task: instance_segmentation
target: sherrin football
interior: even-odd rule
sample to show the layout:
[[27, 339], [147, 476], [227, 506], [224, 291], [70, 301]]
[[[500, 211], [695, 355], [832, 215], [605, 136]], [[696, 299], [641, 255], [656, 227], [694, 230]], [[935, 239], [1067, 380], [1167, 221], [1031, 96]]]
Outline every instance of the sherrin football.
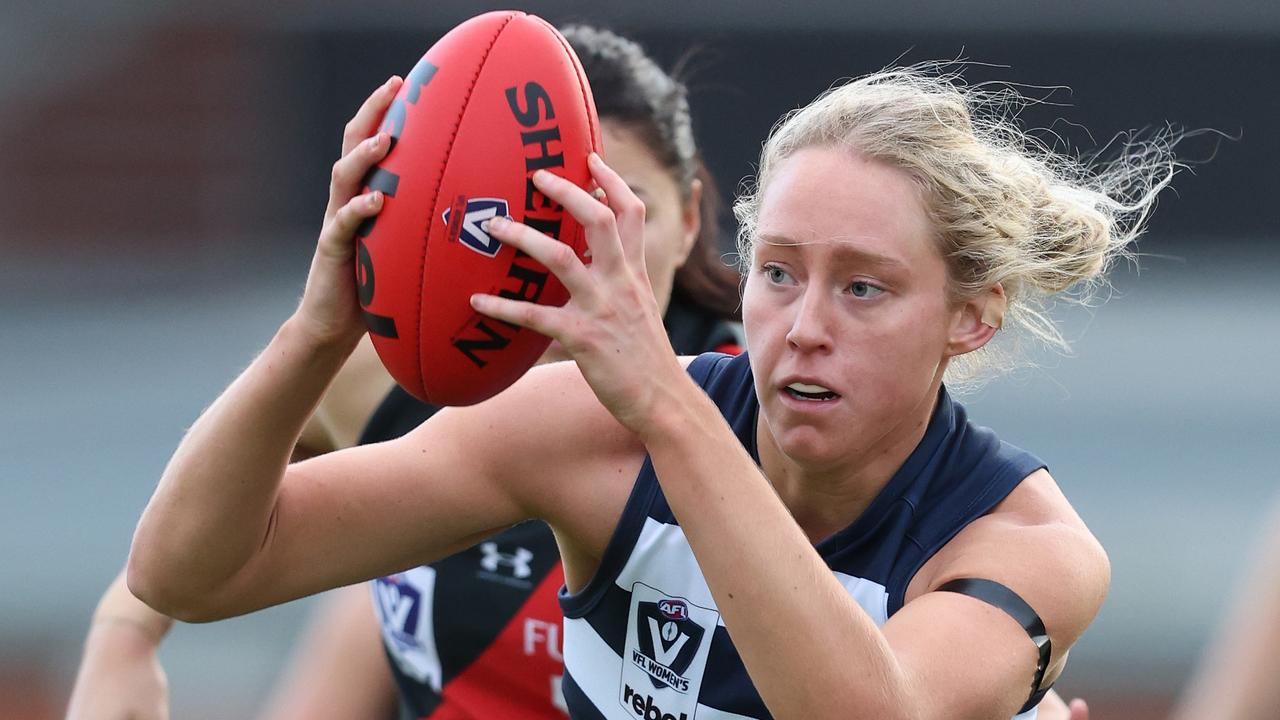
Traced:
[[573, 247], [580, 257], [587, 252], [582, 228], [570, 215], [535, 189], [530, 177], [543, 168], [588, 187], [587, 156], [602, 145], [591, 93], [579, 61], [566, 41], [547, 21], [515, 11], [486, 13], [460, 24], [433, 45], [407, 76], [381, 126], [393, 138], [389, 154], [365, 179], [367, 189], [385, 193], [382, 211], [362, 224], [357, 233], [356, 279], [360, 304], [375, 348], [394, 380], [417, 398], [440, 405], [466, 405], [483, 401], [510, 385], [532, 366], [550, 342], [545, 336], [479, 315], [468, 304], [471, 294], [481, 292], [560, 306], [569, 299], [565, 287], [540, 264], [489, 236], [481, 223], [500, 214], [525, 223]]

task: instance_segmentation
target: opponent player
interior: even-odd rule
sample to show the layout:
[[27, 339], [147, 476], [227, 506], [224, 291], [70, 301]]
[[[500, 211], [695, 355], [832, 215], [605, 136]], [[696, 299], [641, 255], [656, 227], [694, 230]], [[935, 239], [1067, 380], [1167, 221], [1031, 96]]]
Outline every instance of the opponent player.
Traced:
[[[560, 612], [554, 596], [563, 579], [551, 530], [543, 523], [525, 523], [447, 560], [376, 581], [372, 594], [379, 600], [376, 617], [368, 587], [343, 588], [322, 607], [267, 718], [387, 717], [395, 694], [378, 637], [378, 619], [406, 717], [452, 716], [460, 712], [477, 717], [564, 717], [558, 683], [564, 667], [560, 654]], [[737, 352], [738, 274], [722, 262], [717, 235], [718, 195], [695, 147], [685, 86], [662, 71], [635, 43], [606, 31], [577, 25], [564, 30], [592, 83], [608, 158], [648, 207], [646, 262], [673, 346], [683, 353]], [[173, 622], [132, 597], [120, 576], [107, 591], [96, 611], [68, 716], [73, 719], [158, 718], [167, 716], [166, 680], [154, 652]], [[378, 442], [402, 435], [432, 415], [437, 408], [418, 401], [393, 384], [366, 340], [340, 373], [302, 435], [298, 449], [307, 457], [362, 442]], [[394, 83], [374, 95], [347, 129], [344, 156], [375, 131], [395, 89]], [[563, 351], [554, 345], [543, 360], [564, 359]]]

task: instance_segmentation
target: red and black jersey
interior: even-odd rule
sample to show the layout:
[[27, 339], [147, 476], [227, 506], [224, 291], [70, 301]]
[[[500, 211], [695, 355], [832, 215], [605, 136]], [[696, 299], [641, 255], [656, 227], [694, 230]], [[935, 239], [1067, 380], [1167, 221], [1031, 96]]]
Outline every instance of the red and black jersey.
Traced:
[[[440, 720], [484, 720], [492, 718], [564, 719], [567, 715], [560, 686], [563, 673], [562, 616], [556, 596], [563, 583], [563, 571], [551, 529], [539, 520], [521, 524], [444, 560], [373, 581], [371, 587], [387, 653], [400, 694], [401, 717]], [[735, 327], [675, 302], [664, 318], [674, 347], [679, 354], [696, 354], [709, 350], [737, 353], [739, 345]], [[376, 410], [362, 436], [361, 444], [397, 438], [421, 424], [437, 410], [396, 387]]]

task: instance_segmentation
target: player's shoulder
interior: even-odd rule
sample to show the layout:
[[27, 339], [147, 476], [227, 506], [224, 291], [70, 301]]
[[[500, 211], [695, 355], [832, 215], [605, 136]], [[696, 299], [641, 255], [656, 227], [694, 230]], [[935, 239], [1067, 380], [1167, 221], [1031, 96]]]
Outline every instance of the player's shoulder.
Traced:
[[1042, 617], [1057, 647], [1069, 648], [1095, 617], [1109, 589], [1111, 564], [1103, 547], [1063, 495], [1048, 470], [1041, 468], [1028, 475], [1000, 504], [957, 534], [929, 563], [928, 572], [912, 583], [915, 595], [933, 590], [950, 580], [967, 576], [992, 580], [1011, 588]]
[[1076, 569], [1070, 576], [1061, 576], [1062, 583], [1069, 583], [1072, 579], [1083, 582], [1094, 576], [1109, 578], [1109, 562], [1101, 544], [1066, 498], [1047, 469], [1041, 468], [1032, 472], [986, 515], [976, 520], [952, 541], [962, 546], [968, 544], [996, 545], [1010, 543], [1009, 552], [1020, 558], [1027, 557], [1035, 560], [1027, 564], [1032, 568]]

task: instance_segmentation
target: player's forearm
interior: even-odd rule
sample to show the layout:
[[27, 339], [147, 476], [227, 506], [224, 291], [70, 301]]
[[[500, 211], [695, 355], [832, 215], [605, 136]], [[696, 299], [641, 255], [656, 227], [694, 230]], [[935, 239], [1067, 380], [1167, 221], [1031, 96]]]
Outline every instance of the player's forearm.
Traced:
[[67, 720], [97, 720], [120, 717], [139, 718], [167, 718], [167, 700], [166, 681], [157, 659], [158, 647], [172, 625], [172, 620], [146, 606], [129, 592], [122, 571], [110, 585], [98, 604], [86, 638], [83, 653], [66, 714]]
[[285, 323], [267, 347], [190, 429], [174, 454], [136, 529], [128, 567], [129, 590], [161, 612], [183, 619], [211, 592], [236, 574], [261, 549], [267, 537], [279, 486], [292, 450], [305, 423], [351, 348], [321, 345], [290, 322]]
[[664, 492], [696, 556], [727, 627], [757, 689], [774, 717], [845, 718], [853, 707], [869, 718], [917, 717], [906, 676], [880, 630], [837, 581], [767, 481], [720, 417], [719, 412], [702, 393], [689, 393], [686, 407], [665, 413], [665, 429], [645, 439]]

